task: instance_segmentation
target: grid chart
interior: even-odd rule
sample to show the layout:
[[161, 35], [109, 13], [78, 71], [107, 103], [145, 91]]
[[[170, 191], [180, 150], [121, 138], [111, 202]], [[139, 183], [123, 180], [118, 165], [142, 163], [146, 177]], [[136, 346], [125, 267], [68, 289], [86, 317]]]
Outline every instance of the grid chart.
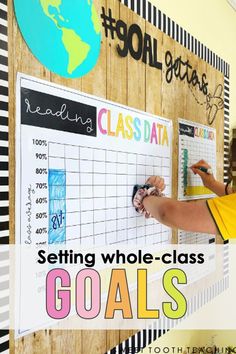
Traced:
[[[203, 185], [201, 179], [198, 175], [194, 175], [188, 167], [202, 159], [206, 160], [213, 169], [214, 171], [214, 166], [216, 166], [215, 145], [213, 144], [204, 144], [200, 141], [193, 141], [193, 139], [186, 136], [185, 135], [183, 139], [180, 135], [181, 162], [181, 168], [180, 172], [181, 176], [181, 186], [180, 190], [182, 190], [181, 194], [187, 197], [191, 197], [193, 195], [191, 191], [191, 187], [199, 187]], [[201, 189], [204, 191], [204, 188]], [[209, 190], [209, 194], [211, 193]]]
[[49, 228], [48, 233], [49, 243], [63, 242], [78, 239], [81, 245], [88, 246], [99, 246], [123, 243], [128, 244], [138, 244], [143, 245], [148, 244], [169, 243], [171, 238], [171, 230], [153, 219], [146, 219], [135, 211], [131, 202], [133, 187], [136, 183], [143, 184], [148, 177], [157, 174], [164, 177], [166, 184], [165, 194], [170, 196], [170, 182], [171, 174], [170, 159], [157, 156], [122, 152], [89, 147], [77, 146], [49, 142], [48, 149], [49, 219]]
[[[210, 166], [215, 166], [216, 163], [215, 158], [215, 153], [214, 146], [212, 145], [208, 145], [207, 147], [201, 142], [194, 141], [194, 143], [193, 143], [191, 138], [187, 141], [185, 136], [185, 140], [181, 140], [181, 144], [183, 151], [183, 155], [185, 148], [188, 152], [188, 156], [187, 167], [190, 166], [203, 158], [208, 162]], [[192, 173], [188, 173], [188, 185], [197, 186], [202, 184], [201, 180], [199, 176]], [[182, 155], [182, 156], [184, 160], [184, 156]]]

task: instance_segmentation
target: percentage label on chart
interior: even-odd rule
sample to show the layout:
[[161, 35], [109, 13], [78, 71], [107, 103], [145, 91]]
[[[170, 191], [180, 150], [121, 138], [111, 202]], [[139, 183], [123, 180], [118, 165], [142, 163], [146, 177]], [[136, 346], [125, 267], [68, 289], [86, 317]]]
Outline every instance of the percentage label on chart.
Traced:
[[37, 146], [40, 146], [47, 147], [47, 141], [46, 140], [34, 139], [33, 140], [33, 144]]
[[46, 219], [47, 217], [47, 213], [45, 212], [41, 213], [36, 213], [36, 219]]
[[36, 153], [36, 155], [35, 153], [36, 159], [41, 160], [47, 160], [47, 154]]
[[43, 198], [37, 198], [36, 200], [36, 204], [46, 204], [47, 202], [47, 198], [45, 197]]
[[39, 228], [36, 230], [36, 234], [40, 235], [47, 234], [47, 228]]
[[47, 189], [47, 183], [36, 183], [36, 189], [45, 189], [43, 190]]
[[46, 168], [37, 168], [36, 170], [36, 174], [39, 175], [47, 175], [48, 173]]

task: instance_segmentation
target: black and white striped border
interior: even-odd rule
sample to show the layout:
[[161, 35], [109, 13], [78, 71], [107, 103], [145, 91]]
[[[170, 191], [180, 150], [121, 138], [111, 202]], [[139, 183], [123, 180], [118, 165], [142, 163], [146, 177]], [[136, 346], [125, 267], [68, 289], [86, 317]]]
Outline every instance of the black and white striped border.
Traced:
[[166, 34], [189, 50], [221, 72], [229, 79], [229, 64], [227, 63], [186, 31], [158, 9], [157, 7], [147, 0], [118, 0], [123, 4], [132, 10], [143, 18]]
[[229, 155], [230, 146], [230, 130], [229, 115], [230, 95], [229, 84], [229, 80], [225, 75], [224, 82], [224, 182], [226, 183], [228, 179]]
[[3, 328], [9, 328], [9, 268], [8, 251], [5, 251], [3, 245], [9, 243], [9, 165], [8, 142], [8, 33], [7, 12], [8, 14], [7, 0], [0, 0], [0, 248], [0, 325], [0, 353], [9, 354], [9, 331]]
[[0, 0], [0, 243], [3, 244], [9, 243], [9, 187], [8, 152], [8, 60], [7, 17], [7, 9], [6, 0]]

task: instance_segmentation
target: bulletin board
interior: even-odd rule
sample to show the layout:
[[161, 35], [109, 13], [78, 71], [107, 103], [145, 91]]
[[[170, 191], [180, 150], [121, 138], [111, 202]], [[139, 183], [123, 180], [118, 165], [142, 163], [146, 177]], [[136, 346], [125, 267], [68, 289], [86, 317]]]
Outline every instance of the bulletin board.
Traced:
[[[219, 57], [164, 14], [147, 0], [138, 1], [134, 0], [94, 0], [97, 10], [101, 14], [102, 30], [102, 43], [100, 56], [97, 64], [91, 72], [80, 79], [65, 79], [50, 72], [36, 60], [29, 50], [22, 37], [16, 22], [12, 0], [0, 0], [0, 15], [1, 47], [0, 64], [1, 104], [0, 108], [1, 130], [0, 177], [1, 181], [0, 200], [1, 216], [0, 243], [15, 242], [15, 143], [17, 74], [21, 73], [91, 95], [153, 115], [170, 119], [173, 125], [172, 196], [177, 199], [178, 163], [178, 118], [210, 126], [216, 130], [217, 149], [216, 176], [218, 180], [227, 181], [227, 163], [229, 144], [229, 65]], [[129, 331], [98, 331], [94, 333], [86, 331], [64, 332], [44, 330], [14, 342], [14, 333], [10, 333], [10, 346], [14, 353], [47, 351], [50, 346], [55, 353], [67, 349], [69, 344], [73, 353], [101, 353], [110, 350], [110, 354], [134, 344], [139, 347], [145, 347], [168, 330], [168, 323], [163, 323], [162, 329], [152, 328], [143, 332]], [[212, 288], [208, 300], [227, 287], [227, 273], [225, 277], [217, 287]], [[9, 345], [9, 331], [1, 331], [1, 338], [0, 351], [6, 350]], [[9, 301], [6, 296], [3, 302], [5, 323], [7, 327]], [[9, 278], [5, 273], [3, 283], [5, 287], [9, 287]], [[177, 244], [177, 231], [173, 230], [172, 242]], [[201, 302], [205, 301], [203, 295]]]

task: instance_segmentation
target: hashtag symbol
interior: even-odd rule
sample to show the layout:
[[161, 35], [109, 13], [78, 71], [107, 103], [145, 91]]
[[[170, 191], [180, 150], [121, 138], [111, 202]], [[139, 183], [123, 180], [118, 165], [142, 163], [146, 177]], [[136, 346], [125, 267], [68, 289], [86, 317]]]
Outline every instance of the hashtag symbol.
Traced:
[[116, 21], [112, 16], [112, 12], [109, 8], [108, 15], [106, 14], [105, 9], [106, 8], [102, 7], [102, 12], [101, 16], [102, 20], [102, 25], [104, 28], [105, 32], [105, 36], [108, 37], [109, 32], [110, 34], [112, 39], [114, 39], [114, 35], [116, 32]]

